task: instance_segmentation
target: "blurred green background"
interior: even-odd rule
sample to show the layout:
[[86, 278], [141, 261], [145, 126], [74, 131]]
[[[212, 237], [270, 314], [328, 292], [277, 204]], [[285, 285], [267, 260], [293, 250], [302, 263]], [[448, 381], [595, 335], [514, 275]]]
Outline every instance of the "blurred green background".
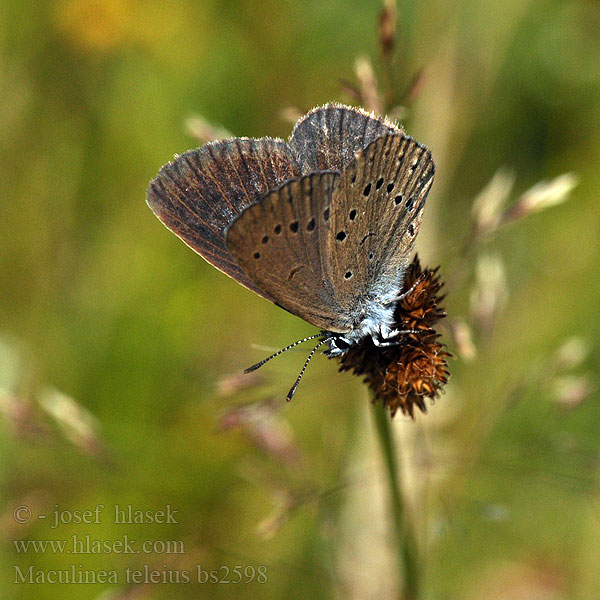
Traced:
[[[381, 4], [375, 0], [278, 1], [4, 0], [0, 13], [0, 333], [1, 597], [9, 599], [174, 598], [393, 598], [397, 589], [389, 518], [367, 392], [361, 383], [322, 357], [313, 361], [291, 405], [282, 401], [308, 351], [293, 351], [266, 366], [258, 382], [234, 377], [268, 352], [314, 332], [313, 328], [249, 292], [205, 263], [160, 224], [144, 203], [147, 184], [164, 162], [198, 143], [184, 127], [195, 114], [240, 136], [288, 136], [293, 126], [280, 115], [291, 106], [303, 111], [331, 100], [351, 102], [338, 80], [355, 81], [354, 60], [368, 55], [382, 83], [377, 27]], [[451, 321], [471, 328], [477, 353], [472, 356], [445, 330], [444, 338], [455, 355], [448, 392], [414, 422], [399, 416], [393, 421], [423, 557], [425, 597], [435, 599], [600, 599], [600, 497], [599, 312], [600, 4], [592, 1], [399, 1], [393, 87], [399, 99], [415, 73], [424, 70], [418, 93], [401, 117], [409, 133], [432, 149], [438, 171], [417, 245], [422, 260], [453, 282], [446, 303]], [[508, 205], [538, 181], [574, 171], [580, 182], [566, 202], [522, 220], [465, 249], [474, 199], [501, 167], [515, 178]], [[113, 544], [101, 554], [74, 554], [67, 549], [17, 546], [14, 540], [83, 540], [150, 540], [147, 551], [124, 554]], [[178, 523], [114, 524], [114, 505], [155, 513], [169, 505]], [[116, 570], [118, 583], [62, 585], [51, 581], [72, 565], [78, 571]], [[245, 568], [249, 584], [197, 583], [198, 564], [203, 571]], [[98, 523], [52, 523], [55, 509], [66, 521], [104, 504]], [[126, 568], [159, 572], [155, 585], [127, 582]], [[478, 322], [482, 291], [491, 293], [491, 325]], [[43, 583], [18, 582], [31, 565]], [[257, 582], [258, 567], [266, 566], [267, 583]]]

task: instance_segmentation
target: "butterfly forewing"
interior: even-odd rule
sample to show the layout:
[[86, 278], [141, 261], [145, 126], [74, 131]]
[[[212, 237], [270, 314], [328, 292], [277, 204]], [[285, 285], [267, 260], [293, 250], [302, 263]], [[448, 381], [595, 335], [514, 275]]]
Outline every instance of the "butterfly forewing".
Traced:
[[257, 203], [246, 209], [227, 230], [227, 248], [251, 281], [270, 296], [279, 305], [314, 325], [330, 331], [341, 332], [349, 331], [349, 317], [338, 304], [327, 274], [326, 240], [330, 232], [331, 199], [333, 191], [341, 175], [337, 172], [327, 171], [314, 173], [289, 182], [270, 192]]
[[163, 167], [156, 178], [150, 183], [147, 200], [150, 207], [160, 220], [172, 231], [210, 263], [245, 286], [264, 297], [273, 300], [266, 290], [260, 288], [247, 276], [227, 250], [225, 243], [225, 231], [246, 207], [258, 201], [265, 193], [300, 174], [300, 168], [289, 147], [284, 141], [267, 138], [257, 139], [235, 138], [206, 145], [196, 150], [188, 151]]
[[354, 159], [355, 153], [363, 149], [379, 137], [392, 133], [402, 133], [399, 129], [379, 118], [374, 117], [361, 109], [333, 104], [314, 109], [297, 122], [290, 139], [289, 144], [302, 166], [303, 173], [320, 170], [335, 169], [341, 172]]
[[331, 228], [327, 242], [328, 272], [337, 302], [346, 312], [354, 315], [366, 298], [375, 299], [399, 293], [404, 272], [410, 261], [414, 242], [421, 223], [423, 206], [433, 178], [434, 166], [429, 150], [404, 134], [382, 136], [360, 152], [345, 170], [332, 198]]

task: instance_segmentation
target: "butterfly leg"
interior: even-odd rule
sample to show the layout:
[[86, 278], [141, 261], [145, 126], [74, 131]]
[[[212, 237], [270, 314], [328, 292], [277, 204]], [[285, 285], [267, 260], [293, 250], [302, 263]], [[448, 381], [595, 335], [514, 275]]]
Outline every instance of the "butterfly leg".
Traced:
[[414, 283], [410, 288], [397, 296], [396, 296], [390, 300], [384, 302], [383, 305], [386, 306], [396, 303], [402, 300], [410, 295], [423, 280], [424, 282], [425, 276], [421, 275]]
[[392, 338], [396, 337], [400, 332], [399, 330], [395, 329], [385, 322], [380, 325], [379, 331], [379, 337], [381, 341]]
[[380, 328], [379, 335], [381, 341], [396, 337], [400, 335], [407, 334], [419, 333], [418, 330], [411, 329], [401, 330], [390, 327], [387, 323], [383, 323]]
[[375, 346], [380, 347], [386, 347], [398, 345], [402, 343], [401, 341], [384, 341], [380, 340], [377, 336], [372, 336], [372, 340]]
[[418, 330], [400, 330], [392, 328], [384, 322], [380, 328], [379, 334], [372, 337], [374, 345], [378, 347], [387, 347], [401, 344], [402, 340], [388, 341], [401, 335], [418, 333]]

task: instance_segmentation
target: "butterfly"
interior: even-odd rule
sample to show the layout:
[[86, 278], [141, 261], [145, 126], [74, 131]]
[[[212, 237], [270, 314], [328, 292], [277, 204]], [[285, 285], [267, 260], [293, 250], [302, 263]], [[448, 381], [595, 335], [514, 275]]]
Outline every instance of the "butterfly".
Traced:
[[399, 343], [391, 340], [403, 332], [394, 329], [394, 307], [407, 292], [402, 283], [423, 217], [423, 208], [434, 178], [434, 163], [429, 149], [414, 140], [389, 121], [348, 105], [329, 104], [316, 108], [298, 120], [288, 141], [270, 138], [234, 138], [209, 143], [167, 162], [149, 185], [147, 203], [161, 222], [208, 262], [254, 292], [322, 330], [316, 334], [295, 342], [246, 370], [254, 370], [272, 358], [304, 341], [319, 338], [319, 344], [313, 349], [287, 399], [290, 400], [312, 356], [322, 344], [328, 344], [327, 356], [340, 356], [367, 337], [378, 347]]

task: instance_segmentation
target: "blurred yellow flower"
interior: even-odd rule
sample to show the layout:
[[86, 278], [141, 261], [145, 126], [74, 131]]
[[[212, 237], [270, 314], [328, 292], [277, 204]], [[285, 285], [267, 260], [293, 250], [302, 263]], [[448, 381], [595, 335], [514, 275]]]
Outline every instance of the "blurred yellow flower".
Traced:
[[[151, 48], [161, 44], [163, 40], [172, 41], [178, 29], [184, 30], [190, 23], [189, 15], [184, 15], [184, 7], [180, 5], [151, 2], [139, 2], [139, 0], [58, 0], [54, 6], [54, 22], [56, 27], [75, 46], [91, 53], [106, 53], [122, 47], [139, 44]], [[194, 14], [199, 17], [199, 23], [191, 23], [196, 30], [204, 24], [204, 12], [200, 4]]]
[[129, 28], [133, 18], [133, 0], [63, 0], [55, 3], [55, 21], [57, 28], [67, 35], [75, 45], [88, 50], [104, 52], [120, 45], [128, 39]]

